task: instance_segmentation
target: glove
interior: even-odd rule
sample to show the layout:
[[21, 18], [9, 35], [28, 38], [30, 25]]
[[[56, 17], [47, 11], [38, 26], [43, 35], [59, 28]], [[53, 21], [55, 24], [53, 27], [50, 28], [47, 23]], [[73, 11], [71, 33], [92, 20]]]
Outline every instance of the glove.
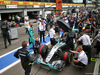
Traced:
[[34, 63], [30, 63], [27, 65], [33, 65], [35, 63], [33, 62]]

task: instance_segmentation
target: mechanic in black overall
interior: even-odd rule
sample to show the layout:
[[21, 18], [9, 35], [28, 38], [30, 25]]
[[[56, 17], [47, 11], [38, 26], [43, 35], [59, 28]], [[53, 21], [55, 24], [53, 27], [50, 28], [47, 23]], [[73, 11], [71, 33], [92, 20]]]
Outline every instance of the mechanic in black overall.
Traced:
[[66, 44], [68, 48], [68, 49], [73, 50], [74, 49], [74, 45], [73, 40], [75, 38], [75, 34], [76, 33], [72, 32], [72, 28], [70, 28], [66, 38]]
[[29, 56], [30, 51], [28, 50], [27, 49], [27, 43], [28, 42], [24, 41], [22, 43], [22, 48], [18, 50], [16, 51], [18, 52], [15, 52], [14, 56], [17, 58], [21, 59], [21, 64], [23, 68], [25, 71], [25, 75], [30, 75], [31, 70], [31, 66], [33, 65], [29, 64], [30, 63], [33, 61], [30, 61]]
[[7, 44], [6, 40], [7, 38], [10, 46], [11, 44], [10, 35], [11, 35], [9, 27], [7, 23], [7, 19], [6, 21], [5, 19], [1, 25], [1, 28], [3, 36], [5, 47], [6, 48], [7, 48]]
[[40, 45], [39, 39], [38, 36], [35, 40], [35, 43], [33, 43], [33, 49], [36, 56], [38, 49]]

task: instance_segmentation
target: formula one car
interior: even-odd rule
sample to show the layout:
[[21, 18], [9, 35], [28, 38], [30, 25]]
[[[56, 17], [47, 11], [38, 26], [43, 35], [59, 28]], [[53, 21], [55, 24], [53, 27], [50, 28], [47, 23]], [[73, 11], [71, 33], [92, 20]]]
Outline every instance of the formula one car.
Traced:
[[[49, 52], [48, 51], [48, 46], [44, 44], [40, 46], [37, 52], [37, 53], [38, 54], [33, 56], [36, 57], [34, 61], [34, 63], [42, 64], [43, 65], [47, 66], [52, 69], [59, 70], [57, 71], [62, 71], [63, 67], [64, 69], [65, 64], [69, 63], [69, 65], [72, 61], [73, 55], [69, 50], [71, 50], [66, 47], [68, 47], [65, 43], [65, 42], [61, 40], [64, 39], [59, 37], [55, 39], [57, 42]], [[58, 24], [62, 29], [63, 27], [63, 29], [66, 33], [66, 29], [67, 30], [71, 27], [65, 24], [67, 23], [62, 22], [64, 21], [58, 20]], [[76, 44], [75, 42], [74, 44]]]

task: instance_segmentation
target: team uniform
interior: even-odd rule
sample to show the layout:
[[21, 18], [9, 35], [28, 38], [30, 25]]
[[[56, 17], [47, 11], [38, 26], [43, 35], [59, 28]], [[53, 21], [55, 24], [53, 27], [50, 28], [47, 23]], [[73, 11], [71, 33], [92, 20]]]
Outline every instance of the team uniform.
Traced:
[[40, 42], [35, 40], [35, 43], [33, 43], [33, 49], [35, 54], [36, 54], [40, 45]]
[[9, 34], [8, 30], [9, 31], [10, 30], [7, 24], [2, 23], [1, 28], [3, 36], [5, 47], [6, 48], [7, 48], [7, 44], [6, 40], [8, 39], [9, 45], [11, 45], [11, 42]]
[[25, 75], [29, 75], [31, 70], [31, 65], [28, 64], [32, 62], [31, 60], [30, 62], [29, 55], [28, 57], [30, 50], [29, 52], [26, 48], [22, 48], [20, 49], [16, 52], [15, 52], [14, 56], [17, 58], [21, 58], [21, 64], [23, 68], [25, 71]]
[[55, 31], [52, 27], [49, 31], [50, 37], [51, 45], [55, 45], [56, 42], [54, 38]]
[[97, 50], [96, 54], [99, 54], [100, 50], [100, 34], [97, 34], [98, 38], [97, 45]]
[[45, 27], [46, 26], [42, 25], [41, 21], [39, 24], [40, 36], [40, 42], [42, 42], [42, 35], [43, 37], [43, 42], [45, 42], [45, 36], [44, 38], [45, 34]]
[[85, 66], [89, 63], [88, 62], [87, 56], [84, 51], [82, 51], [78, 53], [78, 58], [75, 59], [79, 61], [78, 63], [76, 62], [73, 63], [76, 65], [81, 66]]
[[26, 32], [27, 34], [30, 28], [29, 23], [29, 22], [30, 21], [25, 21], [24, 25], [26, 30]]
[[32, 48], [33, 44], [35, 41], [33, 28], [30, 27], [29, 32], [29, 40], [30, 48]]
[[68, 32], [66, 39], [66, 45], [68, 45], [69, 49], [73, 50], [74, 49], [74, 45], [73, 40], [75, 37], [75, 33], [73, 32]]
[[82, 39], [83, 43], [83, 49], [86, 53], [88, 57], [88, 62], [92, 61], [91, 60], [91, 44], [89, 35], [84, 34], [84, 35], [79, 38], [78, 40], [81, 41]]

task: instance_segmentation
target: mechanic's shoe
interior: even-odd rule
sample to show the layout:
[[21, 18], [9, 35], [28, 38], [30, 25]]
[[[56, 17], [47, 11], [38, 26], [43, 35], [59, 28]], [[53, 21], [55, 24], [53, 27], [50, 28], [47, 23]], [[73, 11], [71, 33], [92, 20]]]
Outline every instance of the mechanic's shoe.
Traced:
[[88, 64], [91, 64], [91, 62], [88, 62]]
[[85, 69], [85, 67], [80, 68], [81, 71], [84, 71]]
[[7, 46], [4, 47], [7, 48]]
[[9, 43], [9, 45], [10, 47], [11, 43]]

